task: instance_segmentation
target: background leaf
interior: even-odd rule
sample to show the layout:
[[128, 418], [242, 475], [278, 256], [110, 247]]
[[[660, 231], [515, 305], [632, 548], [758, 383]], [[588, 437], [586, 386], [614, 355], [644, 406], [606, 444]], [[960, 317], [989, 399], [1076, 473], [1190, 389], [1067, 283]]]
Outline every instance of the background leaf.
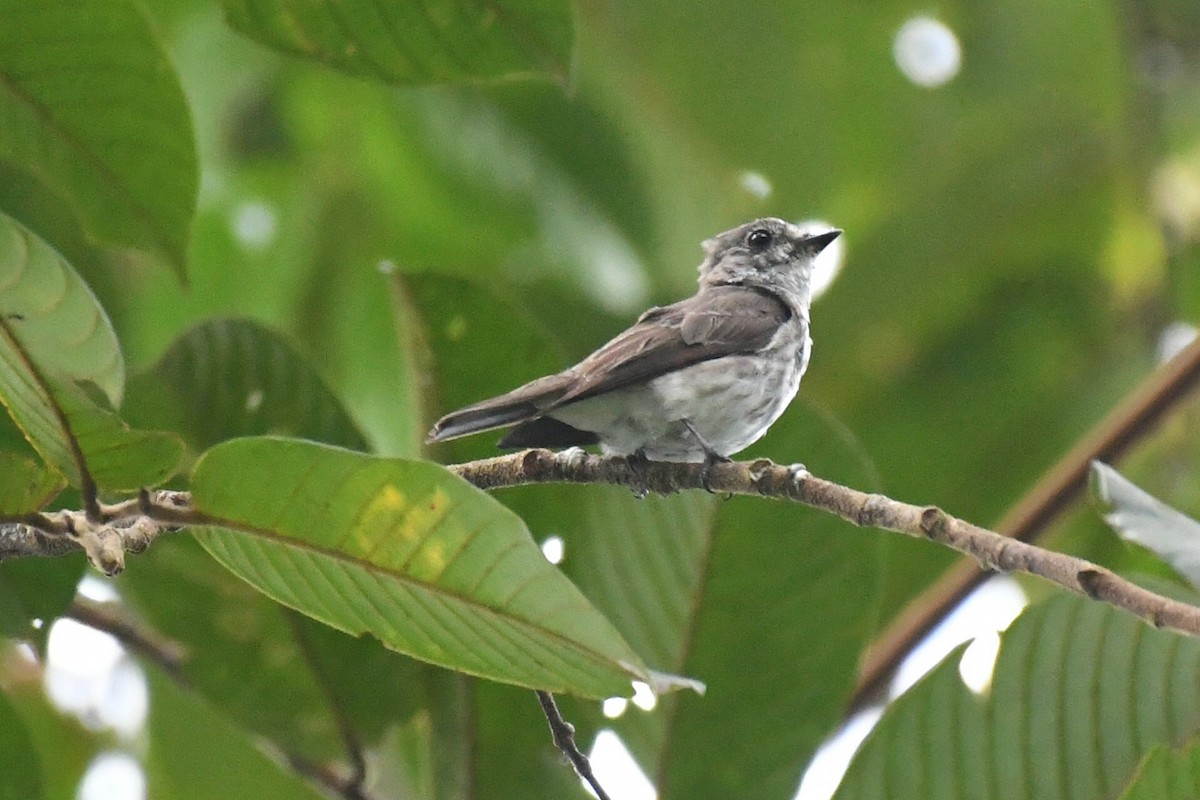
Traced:
[[0, 693], [0, 757], [6, 765], [5, 778], [0, 784], [0, 798], [7, 800], [40, 800], [45, 797], [42, 788], [39, 758], [32, 738], [27, 731], [19, 715], [2, 693]]
[[283, 337], [250, 320], [220, 319], [203, 322], [182, 335], [150, 370], [133, 379], [125, 415], [146, 427], [165, 428], [181, 431], [196, 454], [226, 439], [258, 434], [291, 435], [360, 450], [367, 448], [365, 440], [311, 364], [296, 353]]
[[0, 312], [4, 319], [5, 330], [37, 368], [79, 382], [88, 382], [100, 388], [113, 406], [119, 406], [123, 398], [125, 371], [118, 341], [107, 316], [87, 286], [69, 264], [45, 242], [13, 219], [0, 214]]
[[[643, 669], [616, 632], [544, 558], [519, 521], [483, 493], [437, 467], [425, 463], [380, 459], [297, 441], [262, 438], [228, 442], [205, 453], [193, 475], [194, 507], [228, 530], [212, 528], [199, 535], [202, 543], [219, 561], [275, 599], [349, 633], [373, 633], [388, 646], [427, 661], [496, 680], [593, 696], [619, 693]], [[252, 499], [242, 490], [247, 484], [263, 487]]]
[[[147, 250], [163, 256], [181, 276], [184, 268], [186, 239], [195, 203], [197, 168], [188, 112], [176, 75], [142, 11], [126, 0], [88, 0], [72, 3], [27, 3], [20, 0], [5, 0], [0, 7], [5, 24], [0, 40], [0, 160], [27, 172], [44, 190], [43, 200], [65, 201], [96, 239], [106, 244]], [[13, 201], [0, 188], [0, 208], [12, 209]], [[16, 199], [26, 211], [32, 208], [24, 199]]]
[[1200, 587], [1200, 523], [1163, 503], [1141, 489], [1107, 465], [1093, 461], [1092, 468], [1093, 491], [1097, 498], [1109, 507], [1103, 518], [1122, 538], [1149, 548], [1167, 561], [1195, 587]]
[[1120, 800], [1182, 800], [1196, 796], [1200, 789], [1200, 748], [1194, 738], [1176, 750], [1163, 744], [1153, 748], [1143, 761], [1131, 782], [1120, 796]]
[[1178, 742], [1200, 730], [1200, 699], [1194, 691], [1200, 664], [1200, 643], [1178, 634], [1155, 630], [1124, 612], [1074, 596], [1058, 595], [1021, 615], [1003, 637], [991, 688], [986, 697], [974, 696], [957, 675], [961, 647], [892, 706], [860, 749], [835, 799], [919, 795], [930, 798], [973, 797], [1091, 798], [1115, 795], [1153, 745]]
[[492, 3], [431, 5], [410, 0], [382, 5], [359, 0], [320, 8], [289, 0], [221, 0], [230, 25], [245, 34], [286, 52], [325, 62], [353, 74], [401, 84], [460, 81], [542, 74], [565, 80], [572, 36], [570, 3], [559, 0], [504, 0]]
[[314, 800], [323, 796], [318, 790], [262, 753], [238, 730], [229, 725], [197, 698], [174, 686], [159, 673], [150, 672], [150, 682], [152, 698], [149, 728], [153, 735], [146, 762], [148, 796], [181, 800], [217, 797], [245, 797]]

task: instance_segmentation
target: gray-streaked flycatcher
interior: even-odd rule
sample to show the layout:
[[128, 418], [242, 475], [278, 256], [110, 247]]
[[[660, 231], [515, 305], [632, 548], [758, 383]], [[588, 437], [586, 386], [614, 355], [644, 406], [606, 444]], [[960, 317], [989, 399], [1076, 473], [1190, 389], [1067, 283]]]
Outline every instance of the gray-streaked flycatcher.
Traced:
[[599, 444], [605, 453], [643, 459], [681, 462], [721, 462], [761, 438], [795, 396], [810, 356], [809, 315], [814, 257], [842, 233], [838, 230], [812, 235], [778, 218], [764, 218], [742, 225], [704, 242], [706, 256], [699, 268], [699, 290], [692, 298], [644, 312], [635, 324], [576, 365], [560, 373], [537, 379], [508, 393], [450, 413], [435, 423], [426, 440], [431, 443], [516, 424], [498, 445], [503, 448], [569, 446]]

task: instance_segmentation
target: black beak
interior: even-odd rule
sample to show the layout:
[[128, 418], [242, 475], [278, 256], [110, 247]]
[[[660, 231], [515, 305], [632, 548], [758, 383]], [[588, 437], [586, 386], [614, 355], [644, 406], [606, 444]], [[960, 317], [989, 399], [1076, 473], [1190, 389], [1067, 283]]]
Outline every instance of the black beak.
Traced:
[[833, 229], [825, 233], [811, 235], [801, 241], [801, 245], [808, 250], [814, 255], [818, 254], [843, 233], [841, 229]]

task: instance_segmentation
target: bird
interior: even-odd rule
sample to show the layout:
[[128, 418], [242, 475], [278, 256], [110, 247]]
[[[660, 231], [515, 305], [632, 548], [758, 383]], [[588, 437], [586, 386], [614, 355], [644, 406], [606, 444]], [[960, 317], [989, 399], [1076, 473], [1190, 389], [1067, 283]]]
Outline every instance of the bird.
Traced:
[[497, 445], [502, 448], [597, 446], [607, 455], [627, 457], [631, 464], [653, 461], [703, 463], [706, 488], [708, 467], [727, 460], [762, 437], [794, 398], [811, 354], [810, 319], [814, 258], [843, 232], [838, 229], [813, 234], [779, 218], [768, 217], [751, 221], [704, 241], [696, 295], [672, 304], [647, 310], [635, 323], [575, 365], [556, 374], [541, 377], [503, 394], [446, 414], [430, 430], [425, 441], [430, 444], [513, 425]]

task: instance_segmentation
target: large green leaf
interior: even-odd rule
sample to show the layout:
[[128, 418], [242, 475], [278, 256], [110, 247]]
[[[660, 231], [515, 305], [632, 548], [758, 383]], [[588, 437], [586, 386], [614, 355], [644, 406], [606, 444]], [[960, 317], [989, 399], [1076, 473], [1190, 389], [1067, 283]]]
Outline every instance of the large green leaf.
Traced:
[[54, 498], [65, 485], [65, 480], [60, 473], [24, 455], [0, 449], [0, 515], [18, 515], [42, 509]]
[[74, 599], [77, 585], [88, 563], [80, 553], [65, 557], [51, 558], [28, 558], [0, 561], [0, 635], [35, 641], [43, 645], [52, 621], [64, 613]]
[[100, 388], [114, 407], [119, 406], [123, 397], [125, 372], [119, 344], [109, 319], [85, 283], [68, 263], [43, 240], [9, 217], [0, 214], [0, 313], [5, 331], [36, 368], [80, 382], [89, 382]]
[[[133, 489], [161, 482], [176, 469], [183, 449], [180, 441], [168, 434], [131, 430], [105, 405], [118, 403], [123, 391], [123, 364], [113, 331], [99, 305], [74, 271], [41, 240], [7, 217], [0, 216], [0, 274], [7, 277], [0, 291], [0, 399], [37, 453], [77, 487], [85, 485], [87, 475], [102, 489]], [[105, 395], [94, 399], [85, 388], [95, 386]]]
[[[0, 17], [6, 21], [0, 32], [0, 159], [29, 172], [48, 192], [45, 202], [65, 200], [95, 237], [106, 244], [150, 250], [166, 257], [182, 275], [188, 229], [195, 202], [197, 171], [189, 118], [181, 88], [164, 51], [138, 7], [128, 0], [83, 0], [69, 4], [5, 0], [0, 3]], [[0, 186], [0, 208], [11, 208]]]
[[2, 693], [0, 693], [0, 759], [5, 765], [4, 778], [0, 783], [0, 800], [40, 800], [44, 797], [41, 777], [40, 760], [32, 739], [17, 712]]
[[220, 444], [201, 457], [193, 476], [193, 498], [197, 509], [216, 524], [198, 534], [205, 547], [225, 565], [269, 595], [328, 624], [354, 634], [370, 632], [391, 648], [430, 662], [480, 676], [526, 686], [596, 696], [626, 693], [630, 678], [646, 677], [638, 659], [613, 628], [542, 555], [519, 520], [482, 492], [432, 464], [372, 457], [305, 442], [255, 437]]
[[[407, 719], [421, 696], [413, 689], [418, 673], [434, 669], [387, 650], [371, 637], [352, 638], [279, 605], [218, 565], [189, 538], [159, 540], [121, 580], [122, 596], [133, 603], [146, 621], [184, 649], [180, 670], [190, 684], [216, 708], [287, 753], [316, 760], [346, 759], [344, 732], [366, 745], [374, 744], [388, 726]], [[139, 423], [176, 429], [197, 452], [233, 435], [283, 433], [362, 450], [364, 439], [314, 369], [278, 334], [252, 321], [225, 319], [200, 323], [176, 340], [155, 366], [131, 380], [124, 412]]]
[[149, 727], [149, 746], [145, 761], [148, 796], [165, 800], [198, 800], [217, 797], [252, 797], [264, 800], [316, 800], [325, 796], [293, 771], [257, 749], [253, 741], [240, 730], [231, 726], [200, 699], [181, 690], [155, 669], [149, 672], [151, 695]]
[[57, 709], [47, 695], [41, 681], [18, 681], [6, 687], [4, 700], [11, 704], [32, 741], [41, 772], [40, 783], [46, 800], [71, 800], [77, 797], [79, 785], [89, 763], [101, 748], [101, 744], [91, 731], [86, 730], [77, 718], [68, 715]]
[[120, 580], [121, 596], [131, 603], [143, 621], [181, 648], [179, 671], [193, 689], [240, 726], [263, 737], [288, 754], [319, 761], [344, 758], [344, 748], [331, 698], [309, 664], [308, 655], [299, 644], [287, 610], [224, 570], [187, 536], [161, 541], [139, 558]]
[[200, 323], [178, 338], [152, 369], [132, 379], [124, 415], [142, 426], [178, 430], [198, 453], [226, 439], [249, 435], [264, 434], [300, 437], [360, 450], [367, 448], [364, 439], [312, 365], [301, 357], [282, 336], [251, 320], [221, 319]]
[[295, 0], [221, 0], [230, 24], [242, 33], [281, 50], [330, 64], [350, 73], [398, 84], [465, 81], [543, 74], [565, 81], [573, 32], [570, 4], [564, 0], [504, 0], [484, 2], [430, 4], [408, 0], [384, 4], [360, 0], [332, 5], [316, 5]]
[[1074, 596], [1060, 595], [1023, 613], [1004, 635], [989, 695], [977, 698], [958, 677], [959, 648], [888, 710], [851, 765], [835, 799], [919, 796], [925, 798], [1093, 798], [1114, 796], [1143, 757], [1157, 744], [1177, 742], [1200, 731], [1200, 696], [1194, 690], [1200, 678], [1200, 641], [1155, 629], [1110, 606]]
[[1120, 796], [1120, 800], [1192, 800], [1200, 795], [1200, 741], [1193, 737], [1183, 746], [1175, 750], [1165, 744], [1154, 747], [1140, 765], [1128, 786]]

